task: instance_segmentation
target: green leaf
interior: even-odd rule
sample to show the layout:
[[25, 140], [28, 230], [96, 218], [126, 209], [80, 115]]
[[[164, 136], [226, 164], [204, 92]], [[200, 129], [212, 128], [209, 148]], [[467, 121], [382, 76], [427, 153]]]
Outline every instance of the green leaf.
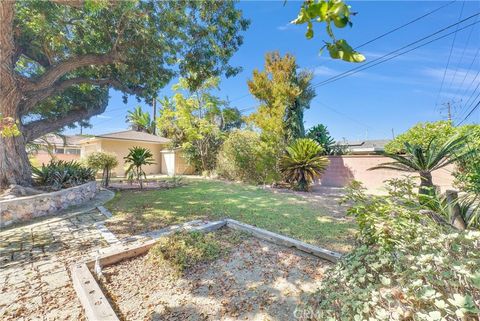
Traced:
[[308, 25], [306, 34], [306, 38], [309, 39], [313, 38], [314, 33], [312, 23], [310, 22], [308, 22]]
[[335, 59], [340, 59], [348, 62], [352, 62], [359, 63], [364, 61], [365, 57], [361, 54], [354, 50], [344, 39], [340, 39], [333, 43], [328, 43], [327, 48], [329, 51], [331, 57]]

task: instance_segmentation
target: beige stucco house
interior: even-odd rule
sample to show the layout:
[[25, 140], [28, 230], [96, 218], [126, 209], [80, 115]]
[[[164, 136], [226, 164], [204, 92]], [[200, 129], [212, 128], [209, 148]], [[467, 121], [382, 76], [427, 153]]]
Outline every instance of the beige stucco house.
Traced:
[[145, 166], [144, 170], [147, 175], [161, 174], [176, 175], [193, 174], [193, 169], [185, 161], [180, 149], [170, 150], [168, 147], [170, 140], [166, 138], [142, 132], [130, 130], [125, 131], [117, 132], [94, 136], [83, 139], [79, 143], [81, 147], [81, 158], [85, 157], [90, 153], [100, 151], [112, 153], [117, 155], [119, 165], [111, 171], [114, 176], [124, 176], [126, 167], [124, 158], [129, 153], [129, 149], [135, 146], [147, 148], [152, 152], [156, 164]]

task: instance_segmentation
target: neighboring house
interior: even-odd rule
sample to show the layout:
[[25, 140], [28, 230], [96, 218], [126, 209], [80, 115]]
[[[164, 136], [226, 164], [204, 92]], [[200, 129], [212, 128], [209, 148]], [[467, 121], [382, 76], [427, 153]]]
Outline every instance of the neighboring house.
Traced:
[[130, 130], [117, 132], [94, 136], [85, 138], [79, 142], [81, 149], [81, 157], [85, 157], [92, 152], [101, 151], [116, 154], [119, 165], [111, 171], [114, 176], [125, 176], [125, 164], [124, 157], [128, 155], [130, 148], [137, 146], [147, 148], [152, 152], [155, 164], [144, 166], [143, 169], [147, 175], [157, 174], [180, 175], [193, 173], [191, 166], [187, 165], [180, 150], [172, 150], [168, 149], [169, 139], [142, 132]]
[[52, 157], [58, 160], [66, 160], [64, 161], [76, 160], [80, 158], [81, 150], [81, 146], [79, 145], [79, 141], [85, 139], [85, 136], [78, 135], [70, 136], [61, 136], [54, 134], [48, 134], [33, 141], [34, 146], [29, 153], [33, 157], [33, 161], [37, 165], [45, 164], [51, 161]]
[[346, 146], [347, 150], [348, 150], [348, 154], [359, 155], [368, 155], [383, 154], [385, 145], [391, 140], [385, 139], [381, 140], [371, 140], [359, 141], [347, 142], [349, 141], [343, 142], [339, 142], [339, 145]]

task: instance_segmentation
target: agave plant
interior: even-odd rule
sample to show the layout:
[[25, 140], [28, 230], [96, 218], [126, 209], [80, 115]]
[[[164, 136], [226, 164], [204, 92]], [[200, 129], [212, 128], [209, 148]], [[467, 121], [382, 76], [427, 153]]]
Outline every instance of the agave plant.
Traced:
[[33, 178], [37, 184], [48, 187], [54, 190], [57, 190], [82, 184], [95, 179], [95, 171], [90, 168], [81, 166], [81, 164], [75, 161], [72, 161], [52, 160], [49, 164], [44, 164], [39, 168], [32, 167]]
[[149, 149], [135, 146], [129, 149], [129, 154], [124, 158], [126, 164], [130, 164], [126, 171], [126, 176], [130, 179], [136, 178], [140, 185], [140, 188], [143, 189], [143, 182], [142, 177], [146, 179], [146, 174], [141, 167], [147, 165], [155, 164], [154, 160], [153, 155]]
[[462, 151], [466, 140], [465, 136], [458, 136], [451, 139], [442, 145], [437, 145], [433, 138], [426, 147], [405, 143], [405, 154], [401, 155], [389, 153], [384, 153], [384, 155], [394, 160], [393, 162], [383, 163], [368, 170], [384, 169], [388, 169], [406, 172], [415, 172], [419, 174], [421, 180], [419, 193], [423, 195], [430, 195], [434, 189], [432, 178], [432, 172], [455, 162], [467, 156], [468, 152]]
[[288, 147], [287, 147], [285, 155], [281, 158], [279, 163], [280, 169], [287, 182], [291, 183], [296, 189], [303, 191], [308, 191], [310, 184], [323, 173], [329, 163], [328, 159], [321, 155], [324, 149], [314, 140], [306, 138], [301, 138], [296, 140]]

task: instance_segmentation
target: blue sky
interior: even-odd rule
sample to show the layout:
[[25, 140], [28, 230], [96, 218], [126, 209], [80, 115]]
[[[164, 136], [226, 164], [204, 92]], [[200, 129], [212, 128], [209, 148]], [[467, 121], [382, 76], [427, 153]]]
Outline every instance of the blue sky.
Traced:
[[[442, 102], [453, 100], [457, 103], [455, 116], [460, 117], [467, 101], [480, 81], [480, 77], [474, 78], [480, 68], [480, 54], [474, 59], [480, 45], [480, 23], [473, 27], [458, 32], [454, 43], [452, 35], [387, 62], [324, 86], [316, 88], [317, 96], [313, 101], [310, 109], [305, 112], [305, 124], [307, 128], [319, 123], [325, 124], [336, 139], [345, 138], [349, 140], [391, 138], [393, 133], [399, 134], [418, 122], [443, 119], [447, 116], [439, 111]], [[264, 55], [268, 52], [278, 50], [281, 54], [290, 53], [296, 56], [299, 67], [314, 71], [314, 84], [359, 65], [331, 59], [326, 52], [319, 56], [319, 50], [326, 36], [322, 25], [316, 25], [316, 36], [311, 40], [304, 39], [305, 26], [297, 26], [287, 23], [296, 17], [301, 2], [289, 0], [284, 7], [283, 1], [257, 1], [241, 2], [237, 5], [251, 21], [251, 26], [244, 36], [244, 44], [231, 60], [232, 65], [243, 67], [243, 71], [235, 77], [222, 80], [218, 96], [231, 99], [233, 106], [243, 109], [257, 106], [258, 102], [249, 94], [246, 83], [255, 68], [263, 69]], [[436, 1], [349, 1], [353, 11], [359, 12], [353, 19], [353, 27], [336, 31], [337, 38], [345, 38], [354, 47], [426, 13], [448, 3]], [[480, 11], [480, 1], [457, 1], [443, 9], [405, 28], [365, 46], [360, 49], [369, 61], [449, 25]], [[127, 128], [125, 121], [126, 110], [131, 109], [139, 103], [133, 98], [125, 105], [122, 101], [120, 93], [112, 90], [109, 104], [105, 113], [91, 119], [92, 128], [84, 129], [84, 133], [95, 134], [121, 130]], [[468, 122], [480, 122], [480, 112], [476, 111]], [[169, 86], [158, 94], [162, 96], [171, 94]], [[464, 24], [480, 21], [479, 15]], [[67, 130], [68, 134], [78, 133], [79, 129]], [[444, 73], [445, 77], [442, 92], [440, 89]], [[151, 110], [150, 106], [143, 104], [145, 110]]]

